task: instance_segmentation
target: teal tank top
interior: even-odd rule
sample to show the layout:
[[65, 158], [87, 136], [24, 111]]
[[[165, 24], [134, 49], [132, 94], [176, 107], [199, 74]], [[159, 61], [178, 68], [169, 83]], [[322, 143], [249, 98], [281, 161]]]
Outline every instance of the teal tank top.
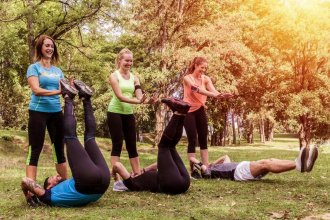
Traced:
[[[134, 110], [134, 109], [133, 105], [129, 103], [121, 102], [116, 96], [114, 92], [113, 93], [113, 97], [110, 102], [108, 106], [108, 112], [123, 114], [133, 114]], [[124, 79], [118, 70], [116, 70], [115, 73], [118, 79], [119, 87], [123, 96], [130, 98], [132, 98], [135, 90], [134, 80], [134, 76], [131, 72], [130, 74], [130, 78], [128, 80]]]

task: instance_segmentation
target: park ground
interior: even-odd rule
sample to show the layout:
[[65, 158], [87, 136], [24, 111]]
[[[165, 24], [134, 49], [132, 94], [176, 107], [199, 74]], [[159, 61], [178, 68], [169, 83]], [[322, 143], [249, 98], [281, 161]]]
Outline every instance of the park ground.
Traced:
[[[104, 196], [97, 202], [81, 208], [59, 208], [43, 206], [36, 208], [28, 208], [20, 188], [20, 182], [25, 173], [25, 166], [27, 141], [25, 132], [0, 130], [0, 219], [133, 219], [230, 219], [330, 219], [330, 146], [320, 146], [319, 157], [312, 173], [301, 173], [294, 171], [278, 175], [270, 174], [260, 181], [250, 182], [237, 182], [226, 180], [194, 180], [186, 193], [176, 196], [146, 192], [112, 192], [113, 181]], [[275, 136], [275, 141], [270, 143], [241, 144], [240, 146], [216, 147], [210, 147], [210, 157], [211, 161], [223, 154], [227, 154], [235, 161], [265, 159], [263, 158], [295, 159], [298, 152], [298, 140], [287, 135]], [[49, 148], [49, 141], [46, 141], [45, 149], [41, 156], [38, 171], [38, 180], [41, 184], [46, 176], [54, 174], [55, 170], [53, 165]], [[156, 161], [157, 150], [145, 143], [139, 143], [139, 149], [142, 167]], [[97, 140], [108, 163], [110, 155], [109, 149], [111, 140], [99, 137]], [[183, 139], [177, 147], [187, 165], [186, 154], [185, 156], [186, 145]], [[125, 151], [122, 156], [122, 162], [128, 166], [128, 158]]]

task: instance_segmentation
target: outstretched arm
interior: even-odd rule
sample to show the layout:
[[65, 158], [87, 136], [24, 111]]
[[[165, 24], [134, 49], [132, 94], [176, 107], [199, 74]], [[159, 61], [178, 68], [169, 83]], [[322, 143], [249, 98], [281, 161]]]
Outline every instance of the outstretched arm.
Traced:
[[[185, 76], [183, 80], [186, 85], [190, 86], [193, 92], [196, 92], [203, 95], [211, 97], [217, 97], [220, 93], [217, 91], [215, 89], [212, 83], [213, 88], [209, 91], [207, 90], [196, 86], [191, 79], [187, 76]], [[207, 82], [207, 86], [209, 83], [210, 82]], [[207, 87], [209, 89], [210, 89], [208, 85]], [[209, 80], [209, 78], [206, 79]]]
[[118, 162], [116, 162], [113, 167], [113, 171], [115, 175], [116, 174], [118, 173], [124, 180], [129, 179], [130, 175], [131, 176], [130, 174], [122, 163]]
[[25, 196], [27, 197], [29, 196], [29, 192], [37, 196], [41, 196], [45, 194], [45, 189], [44, 189], [32, 179], [27, 177], [25, 177], [22, 179], [21, 186], [22, 190]]

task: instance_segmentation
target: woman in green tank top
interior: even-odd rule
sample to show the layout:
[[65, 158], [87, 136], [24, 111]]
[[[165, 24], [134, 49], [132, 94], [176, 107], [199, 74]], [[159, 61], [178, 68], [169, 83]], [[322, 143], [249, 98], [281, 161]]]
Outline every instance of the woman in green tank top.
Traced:
[[137, 104], [146, 103], [151, 104], [155, 102], [156, 98], [146, 100], [146, 96], [143, 94], [138, 77], [132, 74], [130, 70], [133, 63], [133, 55], [131, 51], [126, 48], [120, 51], [116, 59], [116, 64], [117, 70], [110, 75], [109, 82], [113, 91], [113, 97], [109, 104], [107, 114], [107, 121], [112, 141], [111, 162], [111, 166], [120, 161], [120, 156], [123, 144], [123, 140], [125, 140], [126, 149], [127, 149], [133, 173], [136, 175], [140, 173], [139, 157], [137, 152], [136, 143], [136, 133], [134, 111], [133, 104]]

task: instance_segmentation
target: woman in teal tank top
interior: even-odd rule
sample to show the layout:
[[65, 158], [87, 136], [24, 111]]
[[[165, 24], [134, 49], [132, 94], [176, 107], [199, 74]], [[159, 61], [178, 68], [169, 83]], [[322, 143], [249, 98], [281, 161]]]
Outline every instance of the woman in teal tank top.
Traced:
[[[133, 173], [136, 175], [140, 173], [140, 167], [136, 144], [136, 129], [134, 113], [134, 104], [149, 103], [154, 103], [155, 98], [147, 100], [145, 95], [143, 94], [138, 77], [132, 74], [130, 70], [133, 63], [133, 54], [129, 49], [125, 48], [118, 53], [116, 60], [116, 64], [117, 70], [110, 75], [109, 82], [113, 91], [113, 97], [109, 104], [107, 114], [107, 121], [112, 141], [111, 162], [112, 167], [115, 163], [120, 161], [120, 156], [124, 139]], [[116, 176], [114, 180], [117, 180]]]

